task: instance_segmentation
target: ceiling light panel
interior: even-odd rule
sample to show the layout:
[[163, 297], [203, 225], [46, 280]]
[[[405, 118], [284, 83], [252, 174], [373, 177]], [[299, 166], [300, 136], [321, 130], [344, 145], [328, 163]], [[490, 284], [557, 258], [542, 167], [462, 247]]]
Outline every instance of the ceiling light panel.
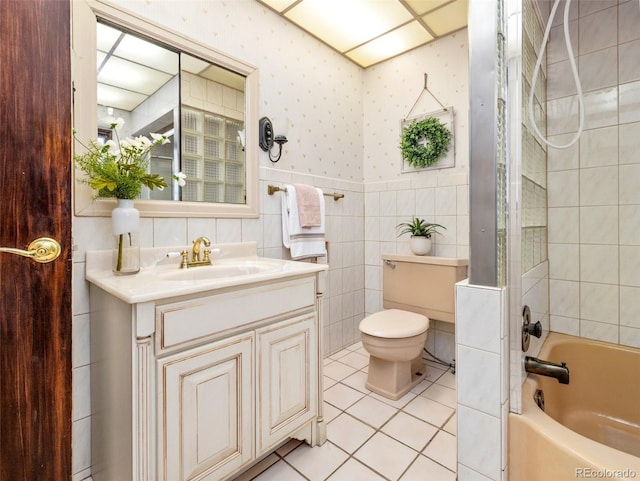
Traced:
[[382, 0], [303, 0], [285, 13], [286, 17], [339, 51], [344, 52], [383, 34], [413, 19], [413, 17], [401, 3]]
[[455, 1], [422, 17], [425, 22], [438, 36], [442, 36], [467, 26], [468, 7], [467, 0], [455, 0]]
[[347, 56], [360, 65], [365, 68], [369, 66], [395, 56], [431, 41], [433, 38], [417, 21], [415, 21], [374, 40], [351, 51], [347, 52]]
[[405, 0], [407, 4], [417, 15], [421, 15], [440, 7], [445, 4], [452, 0]]
[[120, 36], [122, 32], [107, 25], [101, 23], [97, 23], [97, 49], [107, 53], [111, 50], [113, 46]]
[[100, 105], [131, 112], [141, 103], [147, 98], [147, 96], [139, 93], [133, 92], [127, 90], [112, 86], [98, 83], [97, 88], [97, 103]]
[[178, 72], [178, 54], [172, 51], [137, 37], [130, 35], [125, 35], [114, 52], [116, 56], [151, 67], [171, 75], [176, 75]]
[[111, 57], [102, 68], [97, 77], [98, 82], [119, 87], [124, 87], [129, 90], [149, 95], [151, 95], [172, 78], [172, 75], [166, 74], [139, 64], [115, 57]]

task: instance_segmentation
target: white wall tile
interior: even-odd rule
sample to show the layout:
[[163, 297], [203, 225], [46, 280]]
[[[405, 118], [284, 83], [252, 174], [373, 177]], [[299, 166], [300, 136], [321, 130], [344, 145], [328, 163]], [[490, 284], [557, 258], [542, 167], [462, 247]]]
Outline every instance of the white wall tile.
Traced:
[[579, 288], [580, 284], [576, 282], [550, 279], [549, 287], [550, 297], [550, 311], [553, 315], [574, 318], [579, 318]]
[[458, 462], [494, 480], [500, 479], [501, 473], [501, 462], [499, 453], [501, 452], [501, 427], [500, 418], [489, 415], [462, 405], [458, 405], [457, 416], [458, 427], [466, 425], [466, 429], [458, 429]]
[[[618, 81], [618, 48], [614, 46], [593, 52], [579, 57], [579, 73], [583, 92], [587, 92], [617, 85]], [[571, 82], [574, 82], [572, 73], [570, 75]]]
[[[550, 148], [547, 152], [547, 168], [549, 172], [564, 170], [577, 169], [579, 166], [580, 156], [579, 147], [581, 142], [576, 142], [570, 147], [563, 149], [558, 149]], [[568, 133], [570, 134], [565, 134], [550, 136], [547, 139], [554, 144], [559, 145], [566, 145], [572, 141], [575, 136], [575, 133]]]
[[579, 205], [579, 170], [565, 170], [563, 171], [548, 172], [548, 207], [567, 207]]
[[596, 206], [592, 207], [580, 207], [580, 241], [584, 244], [618, 244], [618, 206]]
[[579, 35], [579, 54], [583, 55], [594, 51], [613, 46], [617, 44], [617, 7], [611, 7], [593, 14], [580, 18]]
[[[547, 63], [551, 64], [568, 59], [568, 55], [565, 41], [564, 30], [564, 24], [555, 26], [550, 30], [549, 41], [546, 51], [547, 57]], [[579, 52], [579, 40], [578, 21], [574, 20], [569, 22], [569, 29], [571, 44], [574, 52]], [[562, 12], [557, 10], [556, 17], [561, 16]], [[536, 46], [536, 50], [540, 47]]]
[[620, 103], [619, 120], [621, 124], [624, 123], [636, 122], [640, 121], [640, 80], [626, 84], [620, 85], [619, 87]]
[[580, 317], [584, 319], [617, 325], [619, 316], [619, 285], [600, 284], [583, 282], [580, 285]]
[[581, 335], [580, 334], [580, 322], [578, 318], [563, 317], [555, 315], [550, 315], [550, 330], [556, 332], [577, 336]]
[[553, 279], [579, 281], [579, 244], [550, 244], [548, 245], [549, 251], [549, 276]]
[[577, 131], [579, 123], [578, 110], [578, 101], [577, 96], [571, 96], [547, 101], [547, 135], [555, 135], [568, 133]]
[[90, 317], [88, 313], [73, 316], [72, 333], [72, 359], [73, 357], [72, 365], [74, 368], [90, 364]]
[[548, 208], [548, 241], [551, 243], [579, 243], [579, 209], [576, 207], [568, 208]]
[[499, 289], [485, 288], [467, 285], [456, 284], [456, 340], [458, 344], [485, 350], [494, 353], [499, 353], [501, 348], [500, 340], [501, 326], [501, 293]]
[[185, 218], [180, 219], [160, 218], [155, 218], [153, 221], [153, 246], [157, 247], [168, 246], [190, 245], [191, 241], [187, 239], [187, 219]]
[[621, 44], [618, 49], [619, 61], [619, 72], [618, 74], [620, 83], [635, 81], [640, 79], [640, 67], [635, 59], [640, 58], [640, 40], [636, 40], [627, 43]]
[[638, 140], [640, 137], [640, 122], [625, 124], [619, 126], [619, 164], [625, 164], [640, 163], [640, 156], [638, 153]]
[[580, 139], [580, 168], [605, 166], [618, 164], [618, 125], [613, 126], [584, 131]]
[[619, 342], [619, 329], [617, 325], [597, 322], [582, 319], [580, 322], [580, 336], [585, 338], [598, 340], [606, 342], [617, 343]]
[[494, 416], [500, 416], [501, 390], [495, 388], [501, 386], [502, 376], [501, 358], [499, 354], [468, 347], [463, 345], [458, 345], [456, 356], [456, 371], [458, 385], [457, 389], [458, 403]]
[[613, 167], [600, 167], [584, 169], [580, 169], [580, 204], [584, 206], [591, 205], [618, 205], [618, 166]]
[[638, 314], [640, 311], [640, 288], [636, 287], [620, 286], [620, 325], [640, 329], [640, 317]]
[[619, 343], [625, 345], [640, 348], [640, 329], [621, 326], [619, 336], [620, 336]]
[[483, 475], [472, 469], [467, 467], [460, 463], [458, 463], [458, 468], [457, 472], [458, 474], [457, 479], [460, 481], [501, 481], [498, 479], [491, 479]]
[[640, 246], [620, 246], [619, 250], [620, 262], [620, 284], [623, 285], [636, 287], [640, 287]]
[[619, 240], [621, 245], [640, 245], [640, 205], [621, 205], [619, 208]]
[[590, 282], [614, 284], [618, 284], [618, 260], [619, 254], [617, 245], [590, 245], [582, 244], [580, 250], [580, 280], [584, 282]]
[[640, 204], [640, 189], [638, 189], [638, 181], [640, 174], [640, 164], [629, 164], [619, 166], [619, 204]]
[[[619, 42], [622, 43], [640, 38], [640, 33], [637, 27], [640, 23], [640, 9], [638, 9], [636, 4], [632, 1], [626, 2], [622, 1], [619, 6], [618, 15], [618, 32]], [[625, 61], [634, 62], [634, 59], [625, 59]]]
[[614, 87], [585, 93], [584, 95], [585, 129], [591, 129], [614, 125], [618, 123], [618, 88]]
[[547, 98], [550, 100], [567, 97], [577, 93], [576, 87], [572, 72], [571, 66], [569, 60], [566, 60], [548, 65]]

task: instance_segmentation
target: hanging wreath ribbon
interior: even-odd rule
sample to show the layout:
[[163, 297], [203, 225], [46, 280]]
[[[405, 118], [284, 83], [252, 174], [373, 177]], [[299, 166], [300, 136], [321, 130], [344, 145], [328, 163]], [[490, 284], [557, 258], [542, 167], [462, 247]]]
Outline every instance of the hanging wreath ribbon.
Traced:
[[441, 121], [434, 117], [430, 117], [425, 119], [415, 121], [403, 128], [403, 132], [400, 146], [403, 158], [413, 167], [427, 167], [436, 163], [438, 159], [447, 153], [449, 148], [451, 137], [451, 132]]

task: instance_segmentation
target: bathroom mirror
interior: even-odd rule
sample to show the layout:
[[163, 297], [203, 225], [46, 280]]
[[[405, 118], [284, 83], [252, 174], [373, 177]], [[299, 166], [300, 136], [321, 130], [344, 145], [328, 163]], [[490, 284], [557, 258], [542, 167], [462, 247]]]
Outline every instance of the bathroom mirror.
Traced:
[[[74, 125], [79, 139], [112, 138], [116, 135], [102, 119], [123, 117], [125, 124], [117, 133], [120, 138], [157, 133], [166, 134], [172, 142], [152, 151], [150, 170], [163, 176], [170, 186], [162, 191], [145, 189], [136, 204], [142, 215], [150, 217], [258, 217], [257, 142], [244, 142], [257, 136], [257, 69], [210, 48], [183, 35], [152, 23], [118, 7], [94, 0], [74, 2], [73, 17], [74, 97]], [[83, 173], [78, 170], [74, 187], [75, 215], [108, 216], [116, 203], [112, 200], [93, 200], [93, 191], [81, 181]], [[181, 187], [171, 178], [177, 171], [186, 174], [186, 185]]]

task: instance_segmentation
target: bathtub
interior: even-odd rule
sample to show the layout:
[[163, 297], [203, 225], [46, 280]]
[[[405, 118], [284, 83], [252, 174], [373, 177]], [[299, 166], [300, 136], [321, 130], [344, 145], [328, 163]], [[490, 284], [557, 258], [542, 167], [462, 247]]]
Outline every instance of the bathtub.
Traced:
[[[550, 333], [544, 343], [538, 358], [558, 363], [566, 362], [570, 372], [570, 385], [559, 384], [555, 379], [537, 375], [529, 375], [523, 385], [522, 396], [522, 415], [509, 413], [509, 481], [559, 481], [581, 479], [599, 479], [640, 480], [640, 349], [631, 348], [554, 333]], [[545, 411], [539, 409], [534, 397], [539, 388], [544, 394]]]

